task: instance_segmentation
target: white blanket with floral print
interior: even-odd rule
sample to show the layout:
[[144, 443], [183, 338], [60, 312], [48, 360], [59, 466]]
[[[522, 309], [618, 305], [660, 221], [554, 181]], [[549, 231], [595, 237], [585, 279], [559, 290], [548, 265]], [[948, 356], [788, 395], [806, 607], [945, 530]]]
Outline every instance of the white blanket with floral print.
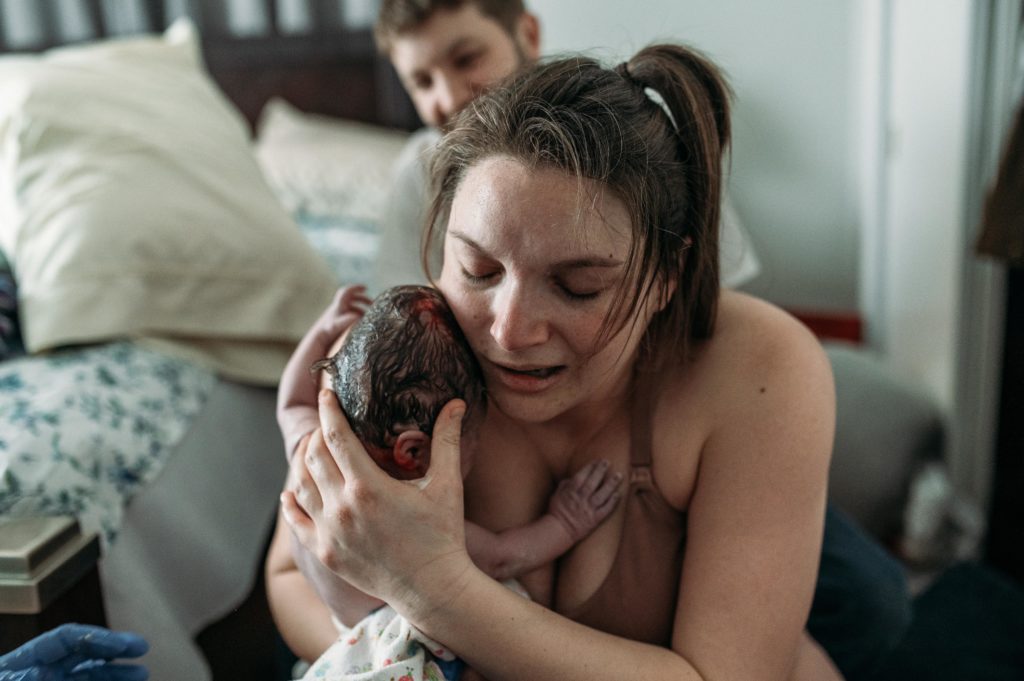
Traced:
[[216, 379], [211, 371], [126, 341], [64, 350], [41, 356], [22, 356], [0, 362], [0, 516], [76, 515], [84, 531], [99, 531], [105, 550], [116, 537], [126, 505], [141, 488], [159, 476], [168, 456], [201, 409]]

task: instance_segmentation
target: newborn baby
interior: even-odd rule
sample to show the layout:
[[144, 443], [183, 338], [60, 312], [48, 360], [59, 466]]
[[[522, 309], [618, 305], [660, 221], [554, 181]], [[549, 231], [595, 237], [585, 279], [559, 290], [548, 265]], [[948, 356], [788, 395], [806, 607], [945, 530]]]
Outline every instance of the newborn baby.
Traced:
[[[422, 286], [399, 286], [381, 293], [363, 313], [362, 306], [369, 302], [362, 287], [345, 287], [298, 346], [283, 375], [277, 415], [290, 453], [318, 424], [315, 380], [310, 380], [309, 369], [326, 373], [355, 434], [378, 465], [396, 479], [411, 480], [422, 477], [429, 467], [431, 434], [436, 417], [447, 402], [458, 397], [466, 402], [462, 439], [462, 474], [468, 474], [476, 448], [476, 432], [486, 414], [486, 395], [481, 371], [470, 347], [443, 297], [435, 289]], [[549, 503], [548, 512], [529, 525], [496, 534], [467, 520], [466, 543], [469, 555], [480, 568], [499, 581], [512, 579], [555, 560], [587, 535], [610, 514], [618, 499], [619, 474], [609, 476], [607, 462], [594, 462], [559, 484]], [[359, 679], [420, 678], [457, 678], [459, 666], [451, 653], [413, 628], [391, 609], [384, 607], [350, 630], [311, 668], [307, 678], [337, 678], [359, 673]], [[316, 360], [339, 346], [341, 350], [327, 359]], [[293, 541], [293, 552], [303, 550]]]

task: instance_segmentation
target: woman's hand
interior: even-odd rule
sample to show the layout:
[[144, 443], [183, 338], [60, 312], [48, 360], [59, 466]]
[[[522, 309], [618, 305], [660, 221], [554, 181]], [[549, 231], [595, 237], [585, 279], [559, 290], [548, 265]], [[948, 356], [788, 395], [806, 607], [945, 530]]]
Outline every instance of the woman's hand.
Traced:
[[328, 391], [319, 392], [320, 431], [315, 432], [305, 452], [306, 475], [297, 474], [291, 488], [282, 493], [282, 513], [300, 542], [333, 572], [362, 591], [385, 601], [415, 623], [417, 612], [427, 612], [454, 597], [473, 566], [465, 548], [462, 485], [460, 466], [459, 436], [465, 404], [457, 399], [447, 404], [435, 423], [430, 469], [422, 480], [405, 482], [392, 479], [373, 462], [349, 426], [334, 396]]

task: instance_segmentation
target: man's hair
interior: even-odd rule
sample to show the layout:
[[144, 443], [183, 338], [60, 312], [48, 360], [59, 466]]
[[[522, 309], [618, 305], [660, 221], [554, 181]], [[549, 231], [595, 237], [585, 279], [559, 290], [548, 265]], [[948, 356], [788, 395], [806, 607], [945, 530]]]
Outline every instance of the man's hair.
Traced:
[[394, 38], [404, 32], [422, 26], [436, 11], [458, 9], [467, 4], [475, 5], [483, 15], [494, 20], [506, 30], [510, 35], [514, 35], [517, 21], [526, 10], [522, 0], [382, 0], [377, 21], [374, 27], [374, 36], [379, 51], [383, 53], [389, 52]]
[[[424, 256], [447, 225], [455, 193], [470, 168], [487, 158], [506, 155], [531, 168], [554, 168], [575, 177], [595, 180], [623, 202], [632, 223], [633, 237], [626, 263], [626, 273], [605, 322], [599, 342], [609, 337], [633, 319], [646, 294], [667, 295], [674, 283], [674, 292], [648, 326], [641, 347], [641, 367], [652, 371], [671, 358], [686, 360], [690, 343], [712, 335], [719, 294], [718, 238], [723, 156], [730, 140], [729, 89], [716, 67], [698, 52], [680, 45], [652, 45], [612, 70], [587, 57], [562, 59], [531, 68], [475, 99], [460, 112], [432, 158], [433, 200], [427, 220]], [[579, 196], [581, 210], [586, 210], [583, 194]]]
[[323, 369], [333, 376], [333, 387], [354, 432], [365, 445], [388, 450], [401, 431], [414, 428], [431, 435], [435, 420], [445, 404], [455, 398], [463, 399], [467, 406], [463, 426], [476, 423], [486, 407], [484, 383], [479, 365], [449, 306], [437, 290], [423, 286], [398, 286], [381, 293], [352, 328], [338, 354], [314, 365], [313, 369]]

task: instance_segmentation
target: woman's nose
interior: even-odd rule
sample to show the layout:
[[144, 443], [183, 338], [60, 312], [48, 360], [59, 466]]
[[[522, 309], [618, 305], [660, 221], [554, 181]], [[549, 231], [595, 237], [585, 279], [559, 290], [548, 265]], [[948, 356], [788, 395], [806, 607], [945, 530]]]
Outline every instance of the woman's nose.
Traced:
[[491, 334], [500, 347], [508, 351], [515, 351], [545, 343], [549, 338], [549, 324], [541, 304], [535, 300], [531, 300], [519, 290], [511, 286], [497, 294], [494, 300], [493, 319], [491, 327]]

